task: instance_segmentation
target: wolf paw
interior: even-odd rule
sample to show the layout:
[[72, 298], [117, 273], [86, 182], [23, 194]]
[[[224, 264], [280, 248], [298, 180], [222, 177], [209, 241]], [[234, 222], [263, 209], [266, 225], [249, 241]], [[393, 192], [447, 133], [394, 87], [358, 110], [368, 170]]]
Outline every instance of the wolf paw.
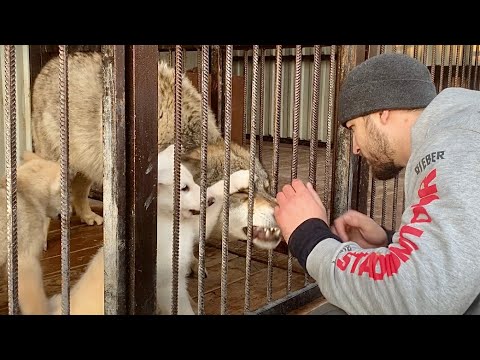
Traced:
[[103, 221], [103, 217], [100, 216], [90, 210], [90, 211], [79, 215], [80, 218], [82, 223], [86, 223], [88, 225], [94, 225], [95, 223], [98, 225], [102, 225]]

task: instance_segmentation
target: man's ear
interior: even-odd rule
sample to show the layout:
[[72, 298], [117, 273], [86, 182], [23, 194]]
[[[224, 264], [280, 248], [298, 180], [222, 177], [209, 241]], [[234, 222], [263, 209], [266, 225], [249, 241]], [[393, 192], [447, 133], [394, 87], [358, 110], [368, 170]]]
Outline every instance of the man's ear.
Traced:
[[380, 122], [382, 125], [386, 125], [388, 121], [390, 113], [390, 110], [383, 110], [379, 112], [379, 116]]

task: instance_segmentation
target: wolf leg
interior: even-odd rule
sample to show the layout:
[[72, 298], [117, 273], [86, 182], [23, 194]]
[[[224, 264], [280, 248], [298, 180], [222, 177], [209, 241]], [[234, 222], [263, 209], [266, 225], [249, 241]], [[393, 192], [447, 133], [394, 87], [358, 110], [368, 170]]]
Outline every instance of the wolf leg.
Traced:
[[76, 214], [80, 217], [81, 221], [89, 225], [94, 225], [94, 223], [101, 225], [103, 222], [103, 218], [92, 211], [89, 204], [88, 199], [88, 195], [93, 182], [81, 173], [77, 173], [74, 178], [71, 185], [72, 191], [72, 200], [73, 204]]

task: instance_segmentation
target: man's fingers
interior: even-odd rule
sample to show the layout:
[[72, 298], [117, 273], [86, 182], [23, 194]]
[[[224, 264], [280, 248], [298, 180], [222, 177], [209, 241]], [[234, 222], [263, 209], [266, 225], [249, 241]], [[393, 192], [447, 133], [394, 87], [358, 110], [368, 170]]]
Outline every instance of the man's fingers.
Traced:
[[347, 225], [345, 222], [345, 215], [341, 216], [335, 220], [333, 226], [335, 230], [335, 234], [340, 237], [343, 242], [348, 242], [349, 240], [348, 234], [347, 231]]
[[291, 185], [289, 184], [285, 185], [284, 186], [282, 189], [282, 193], [283, 192], [286, 198], [290, 198], [294, 196], [295, 195], [295, 191]]
[[307, 188], [308, 190], [311, 194], [315, 201], [323, 208], [324, 208], [324, 205], [321, 200], [318, 194], [315, 190], [310, 182], [307, 183]]
[[[286, 197], [284, 193], [283, 192], [279, 192], [278, 194], [277, 192], [276, 198], [278, 205], [282, 206], [286, 201]], [[277, 205], [276, 209], [278, 207]]]

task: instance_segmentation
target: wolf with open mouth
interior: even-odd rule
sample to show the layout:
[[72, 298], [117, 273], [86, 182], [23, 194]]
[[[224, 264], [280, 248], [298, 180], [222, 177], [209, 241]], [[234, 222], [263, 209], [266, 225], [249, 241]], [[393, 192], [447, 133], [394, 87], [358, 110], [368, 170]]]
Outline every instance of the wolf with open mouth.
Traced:
[[[72, 181], [72, 202], [75, 210], [84, 223], [91, 225], [102, 224], [103, 218], [91, 210], [88, 201], [88, 195], [93, 182], [101, 186], [103, 179], [102, 106], [103, 86], [102, 58], [100, 53], [75, 53], [69, 55], [69, 115], [70, 137], [70, 167], [75, 176]], [[45, 158], [58, 161], [60, 156], [59, 115], [59, 62], [58, 57], [49, 61], [43, 68], [35, 80], [32, 95], [32, 129], [35, 151]], [[200, 184], [201, 102], [201, 95], [185, 75], [182, 84], [182, 146], [184, 150], [182, 160], [192, 173], [196, 182]], [[253, 222], [253, 244], [260, 248], [272, 249], [278, 245], [281, 239], [281, 235], [274, 218], [275, 199], [269, 194], [270, 180], [267, 172], [257, 158], [255, 168], [256, 173]], [[159, 60], [158, 65], [158, 145], [159, 151], [174, 142], [174, 122], [175, 76], [174, 69]], [[209, 108], [208, 115], [208, 142], [207, 187], [223, 179], [224, 153], [224, 141], [215, 123], [213, 112]], [[230, 196], [229, 234], [231, 238], [247, 240], [248, 208], [248, 192], [238, 192]], [[244, 169], [249, 170], [249, 151], [239, 145], [231, 143], [231, 173]], [[222, 224], [220, 220], [213, 231], [212, 237], [221, 237]]]

